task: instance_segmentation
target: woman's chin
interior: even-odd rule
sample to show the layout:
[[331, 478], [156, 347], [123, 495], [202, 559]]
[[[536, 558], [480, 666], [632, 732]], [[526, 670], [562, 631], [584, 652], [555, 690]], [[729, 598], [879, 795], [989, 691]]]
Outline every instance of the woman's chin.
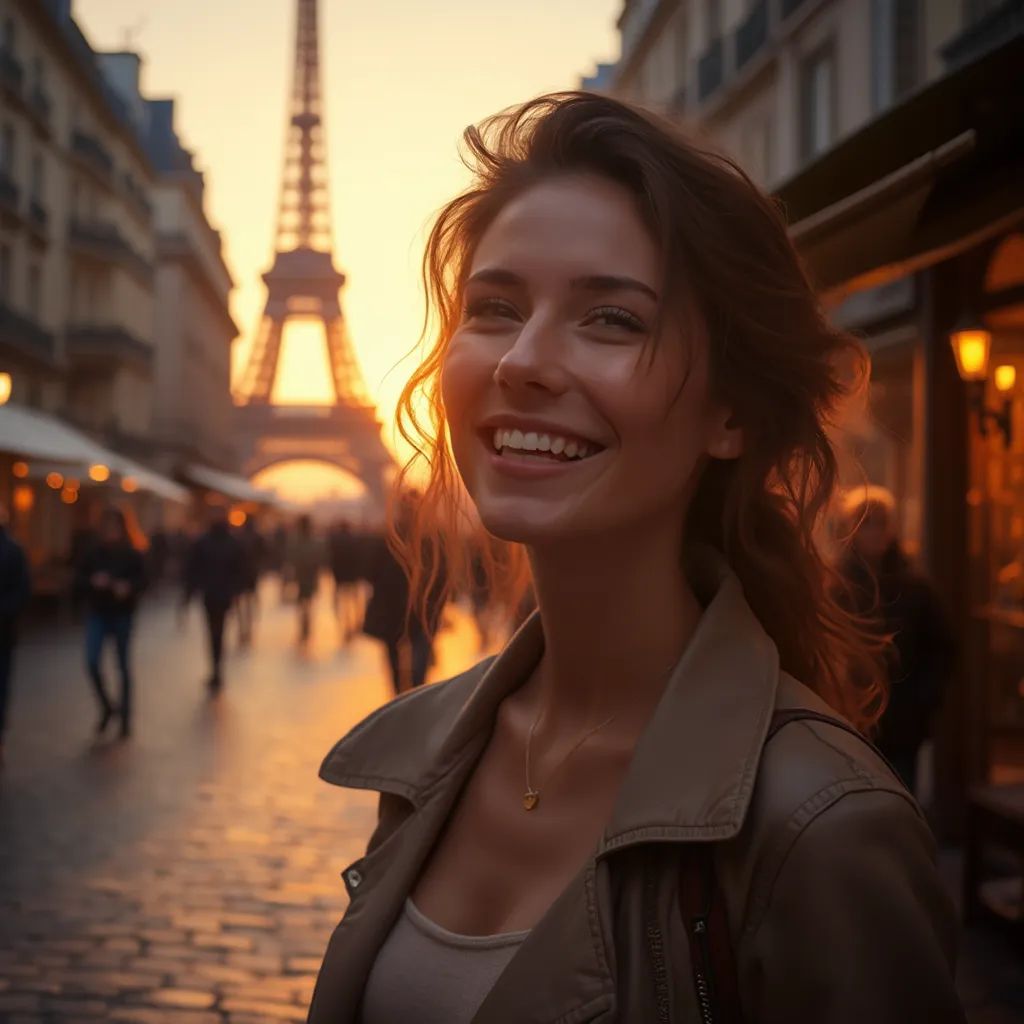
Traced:
[[513, 509], [509, 508], [495, 509], [477, 508], [483, 526], [489, 534], [503, 541], [531, 546], [553, 542], [572, 532], [571, 527], [562, 521], [561, 517], [541, 510]]

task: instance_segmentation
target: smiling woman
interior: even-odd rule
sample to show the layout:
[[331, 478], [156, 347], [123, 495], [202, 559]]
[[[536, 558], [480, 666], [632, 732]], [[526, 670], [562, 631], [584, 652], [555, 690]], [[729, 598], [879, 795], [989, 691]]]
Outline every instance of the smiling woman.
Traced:
[[833, 495], [837, 464], [825, 427], [863, 361], [857, 342], [828, 325], [797, 260], [778, 210], [733, 164], [698, 147], [658, 117], [607, 97], [563, 93], [534, 100], [466, 132], [474, 185], [442, 210], [428, 243], [424, 271], [438, 327], [433, 348], [404, 391], [405, 428], [429, 461], [429, 477], [406, 554], [415, 581], [473, 562], [459, 524], [461, 492], [470, 497], [498, 585], [527, 560], [539, 607], [496, 659], [391, 703], [357, 726], [328, 756], [321, 773], [332, 783], [380, 790], [380, 818], [365, 855], [344, 873], [352, 902], [327, 951], [309, 1015], [312, 1022], [495, 1024], [517, 1021], [848, 1024], [963, 1021], [952, 980], [954, 916], [935, 869], [933, 840], [914, 800], [864, 737], [882, 708], [880, 647], [838, 599], [815, 539], [815, 525]]

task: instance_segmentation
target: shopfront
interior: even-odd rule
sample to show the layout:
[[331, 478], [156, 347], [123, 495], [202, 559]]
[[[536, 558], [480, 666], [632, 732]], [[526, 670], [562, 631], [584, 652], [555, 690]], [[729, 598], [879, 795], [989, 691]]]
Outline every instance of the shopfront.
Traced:
[[861, 335], [873, 361], [868, 403], [845, 427], [844, 484], [879, 483], [895, 494], [901, 538], [910, 554], [935, 583], [951, 615], [960, 655], [935, 735], [932, 813], [940, 832], [956, 835], [963, 827], [969, 790], [980, 783], [1024, 781], [1024, 188], [1024, 100], [1020, 86], [1024, 39], [1020, 35], [982, 53], [848, 138], [779, 190], [793, 224], [792, 233], [835, 323]]

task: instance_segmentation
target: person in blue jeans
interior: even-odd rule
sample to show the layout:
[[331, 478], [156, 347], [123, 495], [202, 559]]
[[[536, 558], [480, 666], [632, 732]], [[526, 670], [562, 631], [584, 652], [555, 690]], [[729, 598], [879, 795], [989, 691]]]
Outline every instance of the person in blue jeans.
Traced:
[[9, 688], [16, 637], [16, 620], [28, 602], [32, 591], [28, 563], [23, 550], [7, 533], [8, 515], [6, 507], [0, 502], [0, 765], [3, 765], [3, 747], [9, 698]]
[[[111, 508], [104, 511], [101, 521], [99, 540], [80, 560], [77, 575], [78, 589], [85, 599], [88, 610], [86, 624], [86, 656], [88, 672], [99, 704], [100, 715], [96, 730], [98, 736], [104, 733], [116, 714], [120, 718], [120, 737], [127, 737], [131, 733], [132, 681], [130, 666], [130, 643], [136, 605], [145, 583], [143, 557], [131, 543], [123, 515], [118, 509]], [[121, 681], [120, 700], [116, 705], [111, 699], [104, 684], [102, 665], [103, 649], [110, 638], [114, 641]]]

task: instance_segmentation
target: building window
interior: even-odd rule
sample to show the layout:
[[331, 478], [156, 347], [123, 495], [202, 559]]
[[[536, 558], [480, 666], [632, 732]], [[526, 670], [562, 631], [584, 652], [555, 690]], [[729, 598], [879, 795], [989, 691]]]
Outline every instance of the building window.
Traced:
[[32, 176], [31, 180], [32, 188], [32, 199], [38, 203], [43, 204], [45, 186], [45, 164], [42, 152], [38, 151], [33, 155], [32, 168]]
[[11, 246], [7, 244], [0, 244], [0, 302], [9, 303], [10, 297], [12, 273], [12, 264], [13, 256]]
[[16, 47], [16, 28], [12, 18], [7, 17], [4, 22], [2, 46], [4, 52], [10, 55], [15, 55]]
[[28, 276], [27, 299], [27, 309], [32, 317], [38, 319], [40, 315], [41, 305], [41, 270], [38, 264], [33, 264], [29, 269]]
[[833, 46], [829, 43], [817, 50], [802, 62], [800, 73], [800, 96], [801, 156], [804, 161], [809, 161], [825, 151], [831, 144], [835, 135], [835, 63]]
[[885, 109], [914, 89], [922, 81], [923, 63], [923, 36], [920, 0], [872, 0], [872, 61], [873, 69], [872, 90], [874, 107], [877, 112]]
[[6, 123], [0, 131], [0, 175], [10, 180], [14, 178], [16, 139], [14, 127]]

